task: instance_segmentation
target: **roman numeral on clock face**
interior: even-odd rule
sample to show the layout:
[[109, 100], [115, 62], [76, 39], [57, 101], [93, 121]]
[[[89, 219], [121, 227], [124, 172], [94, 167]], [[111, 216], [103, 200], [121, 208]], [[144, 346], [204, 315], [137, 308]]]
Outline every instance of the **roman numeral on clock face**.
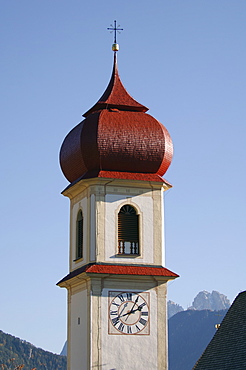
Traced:
[[118, 298], [122, 301], [120, 302], [124, 302], [124, 298], [123, 295], [119, 294], [121, 295], [118, 295]]
[[125, 325], [122, 323], [121, 322], [118, 328], [118, 330], [122, 331], [123, 332]]
[[119, 321], [119, 317], [115, 317], [117, 318], [113, 318], [112, 321], [113, 325], [115, 326]]
[[140, 318], [139, 322], [143, 325], [145, 326], [147, 322], [145, 319], [141, 318]]
[[139, 310], [143, 310], [142, 309], [146, 304], [146, 302], [145, 302], [140, 305], [139, 306]]
[[132, 300], [132, 293], [126, 293], [127, 297], [127, 300]]
[[148, 316], [148, 312], [146, 311], [147, 312], [142, 312], [141, 315], [144, 316]]
[[[111, 310], [110, 313], [110, 315], [118, 315], [118, 311], [116, 310]], [[142, 314], [143, 314], [143, 313], [142, 312]]]

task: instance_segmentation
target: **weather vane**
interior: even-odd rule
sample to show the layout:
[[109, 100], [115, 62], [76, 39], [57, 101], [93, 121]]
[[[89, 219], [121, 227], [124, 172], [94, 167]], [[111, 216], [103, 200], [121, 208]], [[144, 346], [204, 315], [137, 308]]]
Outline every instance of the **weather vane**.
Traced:
[[119, 33], [124, 29], [120, 28], [119, 29], [120, 25], [116, 26], [116, 19], [114, 22], [114, 26], [111, 24], [110, 26], [112, 27], [108, 27], [107, 30], [110, 30], [112, 33], [114, 30], [114, 44], [112, 46], [112, 50], [114, 51], [118, 51], [119, 49], [119, 45], [117, 43], [117, 38], [116, 40], [117, 32]]

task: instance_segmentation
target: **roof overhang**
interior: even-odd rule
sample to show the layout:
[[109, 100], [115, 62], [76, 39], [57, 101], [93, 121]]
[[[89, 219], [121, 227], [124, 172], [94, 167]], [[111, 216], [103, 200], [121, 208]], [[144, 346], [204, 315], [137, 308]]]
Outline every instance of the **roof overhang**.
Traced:
[[113, 277], [120, 276], [127, 277], [125, 276], [138, 277], [152, 277], [156, 279], [162, 280], [166, 282], [172, 280], [180, 276], [175, 273], [162, 266], [138, 265], [113, 264], [99, 263], [89, 263], [71, 272], [58, 282], [57, 285], [61, 287], [66, 287], [74, 280], [83, 278], [102, 277], [108, 276]]

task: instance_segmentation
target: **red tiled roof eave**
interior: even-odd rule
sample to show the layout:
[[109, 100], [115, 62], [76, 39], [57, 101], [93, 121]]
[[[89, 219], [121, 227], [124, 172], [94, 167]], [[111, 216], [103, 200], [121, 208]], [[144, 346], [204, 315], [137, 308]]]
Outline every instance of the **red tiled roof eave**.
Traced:
[[70, 273], [57, 283], [58, 285], [75, 277], [83, 273], [92, 274], [98, 274], [121, 275], [126, 275], [145, 276], [149, 276], [164, 277], [172, 279], [179, 277], [180, 276], [164, 267], [160, 266], [148, 266], [138, 265], [108, 264], [92, 263], [83, 266], [75, 270]]
[[88, 179], [101, 178], [110, 179], [129, 180], [133, 180], [151, 182], [161, 183], [165, 184], [170, 188], [172, 188], [172, 184], [157, 174], [139, 173], [122, 172], [116, 171], [100, 171], [94, 170], [96, 171], [91, 171], [87, 172], [76, 180], [67, 186], [62, 192], [62, 193], [77, 183], [82, 180]]
[[143, 275], [174, 277], [178, 277], [178, 275], [171, 271], [163, 267], [140, 266], [122, 265], [116, 264], [118, 265], [112, 265], [96, 264], [89, 267], [86, 272], [89, 273], [95, 273], [125, 275]]

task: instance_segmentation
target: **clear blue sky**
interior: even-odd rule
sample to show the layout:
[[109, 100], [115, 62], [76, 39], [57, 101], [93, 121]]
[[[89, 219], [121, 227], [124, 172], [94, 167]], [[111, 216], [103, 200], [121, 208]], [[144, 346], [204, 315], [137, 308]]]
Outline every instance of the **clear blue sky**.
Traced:
[[173, 162], [165, 177], [174, 187], [166, 193], [166, 266], [182, 276], [169, 286], [169, 298], [187, 308], [200, 290], [218, 290], [232, 301], [239, 292], [246, 289], [245, 265], [246, 255], [245, 243], [246, 239], [246, 110], [245, 105], [246, 71], [246, 4], [245, 0], [153, 0], [120, 1], [36, 0], [6, 0], [1, 2], [0, 22], [1, 120], [0, 150], [1, 154], [1, 189], [0, 274], [1, 284], [0, 329], [26, 340], [39, 347], [59, 353], [66, 339], [66, 291], [54, 285], [68, 272], [68, 237], [69, 201], [59, 193], [68, 185], [60, 170], [58, 160], [59, 148], [65, 136], [81, 119], [81, 115], [95, 103], [106, 87], [111, 74], [113, 55], [111, 48], [113, 37], [106, 29], [116, 19], [125, 30], [118, 37], [120, 45], [118, 60], [120, 76], [128, 92], [141, 103], [149, 107], [150, 113], [167, 127], [173, 139], [175, 151]]

